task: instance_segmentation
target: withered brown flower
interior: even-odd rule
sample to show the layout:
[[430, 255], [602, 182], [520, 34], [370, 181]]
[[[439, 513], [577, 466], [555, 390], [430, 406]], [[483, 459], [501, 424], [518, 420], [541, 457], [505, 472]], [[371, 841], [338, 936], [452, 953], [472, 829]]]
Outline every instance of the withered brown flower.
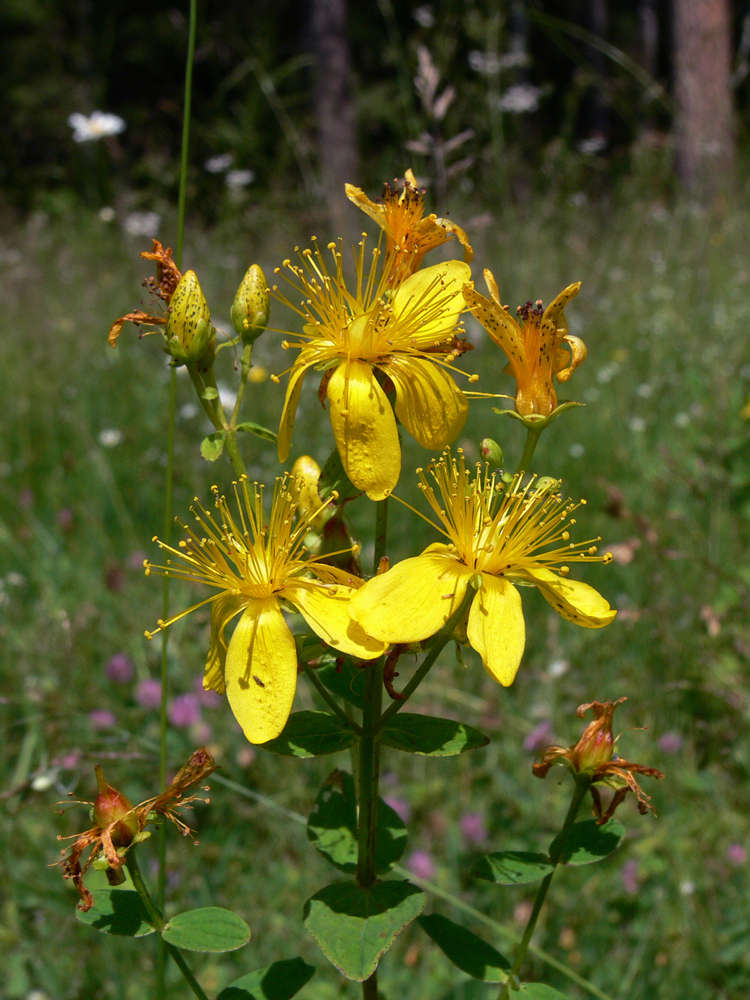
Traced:
[[[595, 719], [587, 726], [578, 742], [570, 747], [550, 746], [544, 752], [540, 760], [533, 765], [533, 774], [543, 779], [554, 764], [562, 764], [575, 775], [588, 775], [591, 781], [590, 789], [594, 805], [594, 812], [600, 825], [606, 823], [630, 790], [637, 796], [640, 814], [646, 814], [648, 810], [655, 814], [650, 798], [639, 786], [634, 775], [639, 774], [661, 779], [665, 775], [657, 769], [624, 760], [616, 755], [614, 751], [618, 737], [613, 737], [612, 722], [615, 709], [628, 698], [622, 697], [615, 701], [608, 700], [602, 703], [596, 701], [578, 706], [577, 715], [582, 718], [591, 708]], [[596, 784], [606, 785], [614, 789], [614, 794], [605, 812]]]
[[[83, 875], [97, 858], [103, 857], [108, 866], [107, 875], [113, 885], [125, 880], [120, 875], [127, 849], [149, 835], [143, 831], [148, 822], [158, 822], [161, 816], [171, 820], [185, 836], [193, 833], [176, 811], [189, 805], [196, 800], [209, 802], [195, 794], [183, 798], [185, 791], [210, 775], [216, 768], [213, 758], [205, 747], [195, 751], [163, 792], [135, 806], [120, 792], [108, 784], [100, 766], [95, 767], [99, 792], [94, 802], [78, 801], [74, 804], [91, 805], [95, 824], [91, 829], [68, 837], [58, 836], [58, 840], [75, 840], [69, 848], [64, 848], [62, 853], [70, 852], [61, 862], [64, 878], [73, 880], [81, 897], [79, 908], [86, 912], [94, 904], [93, 896], [83, 883]], [[86, 861], [81, 865], [81, 857], [90, 846], [92, 850]]]

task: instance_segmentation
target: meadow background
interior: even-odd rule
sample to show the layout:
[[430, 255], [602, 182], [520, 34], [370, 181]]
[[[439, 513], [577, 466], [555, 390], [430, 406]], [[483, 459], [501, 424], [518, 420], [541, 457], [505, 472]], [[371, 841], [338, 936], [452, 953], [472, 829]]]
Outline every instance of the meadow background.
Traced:
[[[674, 44], [676, 8], [598, 3], [438, 2], [419, 6], [385, 1], [349, 13], [343, 38], [354, 158], [333, 164], [319, 141], [326, 124], [321, 66], [321, 5], [263, 4], [201, 13], [184, 267], [197, 270], [216, 324], [228, 329], [229, 306], [247, 265], [258, 262], [269, 276], [296, 245], [359, 233], [365, 218], [343, 198], [339, 173], [371, 194], [410, 165], [428, 186], [428, 205], [466, 228], [475, 248], [474, 277], [490, 266], [511, 306], [584, 282], [567, 315], [590, 355], [560, 396], [586, 402], [544, 433], [534, 465], [589, 502], [579, 528], [615, 553], [615, 563], [584, 574], [621, 611], [612, 626], [598, 633], [569, 626], [532, 589], [523, 592], [529, 639], [519, 678], [507, 691], [489, 681], [471, 650], [464, 670], [447, 649], [417, 697], [416, 707], [476, 724], [493, 739], [486, 749], [446, 761], [388, 753], [383, 793], [410, 821], [404, 867], [433, 885], [432, 910], [462, 921], [506, 952], [523, 927], [532, 896], [521, 887], [501, 892], [467, 877], [473, 858], [494, 849], [543, 849], [561, 821], [569, 790], [553, 778], [533, 780], [530, 764], [546, 743], [571, 743], [579, 736], [578, 703], [628, 695], [618, 725], [649, 728], [623, 736], [622, 756], [662, 769], [668, 777], [649, 788], [659, 818], [640, 817], [630, 801], [618, 813], [629, 831], [622, 848], [601, 865], [560, 874], [536, 937], [532, 973], [574, 998], [738, 1000], [750, 991], [750, 806], [749, 594], [750, 429], [740, 413], [750, 394], [750, 237], [747, 174], [746, 18], [730, 10], [732, 140], [716, 165], [687, 170]], [[105, 937], [74, 920], [75, 893], [60, 877], [57, 837], [89, 826], [85, 808], [58, 817], [55, 804], [69, 793], [93, 798], [95, 763], [135, 802], [152, 794], [158, 738], [158, 647], [142, 638], [161, 612], [161, 587], [141, 569], [163, 527], [168, 369], [159, 341], [126, 328], [115, 351], [105, 343], [109, 323], [141, 302], [151, 236], [173, 245], [186, 10], [176, 6], [108, 3], [100, 19], [87, 4], [5, 2], [0, 8], [2, 167], [0, 174], [0, 630], [2, 799], [0, 803], [0, 997], [36, 1000], [146, 996], [155, 957], [150, 943]], [[319, 970], [301, 996], [356, 996], [358, 988], [337, 978], [301, 925], [301, 905], [330, 875], [291, 813], [307, 815], [323, 778], [347, 759], [289, 760], [246, 744], [224, 700], [200, 692], [208, 616], [192, 615], [170, 631], [170, 761], [176, 766], [205, 743], [220, 763], [208, 805], [195, 814], [200, 843], [169, 839], [168, 911], [213, 903], [237, 909], [253, 928], [253, 940], [237, 954], [192, 961], [203, 988], [213, 994], [240, 974], [299, 953]], [[411, 926], [384, 960], [380, 979], [385, 996], [471, 1000], [495, 995], [496, 987], [468, 981]], [[206, 428], [186, 377], [178, 376], [174, 512], [232, 478], [228, 463], [208, 464], [198, 454]], [[474, 459], [482, 436], [496, 437], [513, 463], [522, 450], [521, 428], [476, 402], [460, 443]], [[292, 452], [325, 459], [334, 442], [312, 387], [305, 387]], [[66, 116], [97, 108], [122, 115], [126, 131], [98, 142], [73, 144]], [[467, 320], [476, 349], [464, 365], [483, 374], [478, 389], [512, 391], [499, 351]], [[249, 387], [244, 418], [276, 427], [284, 390], [265, 378]], [[248, 438], [243, 449], [252, 474], [269, 482], [279, 471], [273, 446]], [[269, 332], [257, 344], [253, 360], [270, 373], [285, 367], [280, 335]], [[413, 555], [417, 519], [393, 511], [393, 551]], [[406, 439], [401, 494], [414, 497], [411, 471], [428, 457]], [[217, 375], [230, 393], [233, 383], [231, 351], [223, 351]], [[316, 705], [313, 689], [301, 681], [296, 708]], [[186, 606], [194, 595], [175, 585], [171, 606]], [[275, 308], [270, 325], [293, 329], [291, 316]], [[170, 996], [184, 996], [184, 984], [170, 968]], [[450, 84], [457, 90], [441, 117], [439, 99]], [[355, 526], [367, 512], [359, 500], [350, 507]], [[646, 46], [649, 10], [657, 45]]]

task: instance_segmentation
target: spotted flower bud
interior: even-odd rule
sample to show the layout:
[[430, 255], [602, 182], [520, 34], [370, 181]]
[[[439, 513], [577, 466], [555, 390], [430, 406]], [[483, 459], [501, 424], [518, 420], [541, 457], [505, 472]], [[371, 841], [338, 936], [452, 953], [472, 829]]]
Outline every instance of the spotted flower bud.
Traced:
[[263, 271], [258, 265], [254, 264], [248, 269], [236, 294], [231, 310], [231, 318], [235, 331], [242, 338], [244, 345], [252, 344], [264, 331], [268, 322], [270, 307], [270, 298], [269, 289]]
[[211, 365], [213, 358], [215, 339], [215, 331], [211, 323], [209, 307], [201, 288], [196, 274], [191, 270], [182, 277], [171, 299], [169, 315], [166, 328], [167, 351], [178, 365], [193, 362]]
[[95, 822], [100, 828], [108, 828], [112, 843], [116, 847], [125, 847], [130, 845], [139, 830], [138, 818], [135, 809], [128, 799], [120, 792], [108, 784], [104, 776], [101, 766], [97, 765], [95, 770], [99, 791], [93, 805], [93, 817]]
[[504, 462], [504, 454], [502, 449], [498, 443], [490, 438], [486, 438], [481, 441], [480, 450], [483, 459], [493, 468], [502, 469]]

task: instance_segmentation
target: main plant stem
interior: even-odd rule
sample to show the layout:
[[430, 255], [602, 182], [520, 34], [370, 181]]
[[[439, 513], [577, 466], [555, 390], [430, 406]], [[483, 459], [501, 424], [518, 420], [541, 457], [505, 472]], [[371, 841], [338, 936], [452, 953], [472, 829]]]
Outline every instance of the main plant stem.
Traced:
[[510, 990], [518, 988], [520, 970], [525, 959], [543, 905], [553, 877], [560, 861], [565, 841], [574, 823], [581, 804], [590, 786], [591, 781], [579, 775], [576, 782], [572, 798], [560, 833], [554, 842], [555, 846], [550, 851], [550, 859], [554, 867], [544, 878], [537, 893], [514, 963], [500, 992], [498, 1000], [510, 1000], [511, 995]]
[[[377, 736], [381, 720], [383, 677], [383, 660], [378, 660], [363, 668], [366, 672], [363, 699], [362, 734], [359, 741], [358, 756], [358, 784], [359, 794], [357, 883], [364, 888], [370, 888], [376, 881], [377, 820], [379, 789], [380, 746]], [[373, 572], [378, 573], [382, 559], [386, 556], [388, 499], [376, 502], [376, 516]], [[377, 968], [370, 977], [362, 983], [362, 1000], [378, 1000]]]

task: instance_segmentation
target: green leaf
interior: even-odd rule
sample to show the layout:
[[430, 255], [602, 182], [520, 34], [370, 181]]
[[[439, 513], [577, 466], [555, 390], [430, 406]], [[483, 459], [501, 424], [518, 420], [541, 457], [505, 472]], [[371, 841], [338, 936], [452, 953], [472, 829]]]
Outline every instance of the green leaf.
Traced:
[[527, 1000], [568, 1000], [565, 996], [558, 991], [545, 984], [539, 983], [522, 983], [518, 992]]
[[318, 482], [318, 492], [322, 501], [327, 501], [335, 490], [338, 494], [338, 504], [361, 495], [362, 491], [356, 488], [346, 475], [338, 450], [334, 450], [324, 464]]
[[236, 914], [223, 908], [213, 906], [191, 910], [175, 915], [166, 925], [162, 933], [164, 940], [181, 949], [205, 953], [214, 953], [232, 951], [242, 947], [250, 940], [251, 932], [246, 922]]
[[278, 435], [273, 431], [253, 422], [246, 421], [241, 423], [236, 426], [236, 431], [251, 433], [258, 437], [274, 442], [277, 441]]
[[560, 862], [574, 866], [597, 862], [612, 853], [619, 845], [625, 834], [625, 827], [613, 816], [606, 824], [599, 826], [595, 818], [574, 824], [565, 840], [561, 841], [559, 835], [550, 846], [550, 854], [560, 851]]
[[265, 968], [246, 974], [229, 985], [218, 995], [217, 1000], [289, 1000], [304, 986], [308, 983], [315, 973], [315, 969], [300, 958], [280, 960]]
[[76, 910], [76, 916], [79, 921], [105, 933], [121, 936], [141, 937], [153, 933], [155, 929], [149, 921], [149, 917], [137, 892], [131, 889], [96, 889], [92, 891], [94, 906], [88, 911]]
[[349, 748], [357, 742], [357, 734], [347, 727], [343, 721], [329, 713], [317, 711], [301, 711], [291, 714], [280, 736], [261, 745], [265, 749], [275, 754], [305, 758], [329, 754]]
[[378, 737], [381, 743], [402, 751], [424, 755], [441, 756], [452, 756], [486, 745], [491, 741], [477, 729], [456, 721], [417, 714], [402, 712], [393, 716], [379, 732]]
[[[327, 779], [317, 797], [310, 815], [307, 826], [308, 838], [316, 849], [333, 865], [347, 874], [354, 874], [357, 870], [358, 847], [356, 793], [354, 779], [349, 773], [336, 769]], [[406, 827], [396, 812], [380, 798], [378, 806], [376, 850], [375, 862], [378, 875], [387, 872], [401, 857], [405, 849], [408, 835]]]
[[505, 982], [511, 963], [493, 947], [469, 930], [441, 915], [434, 914], [418, 917], [418, 922], [428, 935], [452, 963], [468, 975], [485, 982], [496, 983]]
[[325, 887], [306, 902], [303, 919], [306, 927], [333, 965], [347, 978], [362, 982], [374, 972], [380, 958], [391, 946], [404, 927], [422, 912], [427, 900], [426, 894], [407, 881], [384, 881], [367, 888], [361, 887], [353, 882], [338, 882]]
[[210, 400], [217, 399], [219, 396], [218, 390], [211, 386], [207, 386], [209, 387], [205, 387], [201, 395], [203, 399]]
[[470, 873], [474, 877], [486, 880], [501, 885], [525, 884], [540, 880], [554, 869], [548, 855], [538, 853], [509, 851], [510, 852], [497, 852], [481, 858], [473, 865]]
[[359, 709], [363, 709], [363, 695], [367, 666], [358, 666], [351, 657], [346, 657], [339, 663], [335, 660], [320, 666], [317, 671], [318, 676], [321, 681], [330, 691]]
[[212, 462], [217, 460], [223, 453], [225, 441], [225, 431], [216, 431], [202, 440], [200, 447], [201, 454], [204, 459]]

